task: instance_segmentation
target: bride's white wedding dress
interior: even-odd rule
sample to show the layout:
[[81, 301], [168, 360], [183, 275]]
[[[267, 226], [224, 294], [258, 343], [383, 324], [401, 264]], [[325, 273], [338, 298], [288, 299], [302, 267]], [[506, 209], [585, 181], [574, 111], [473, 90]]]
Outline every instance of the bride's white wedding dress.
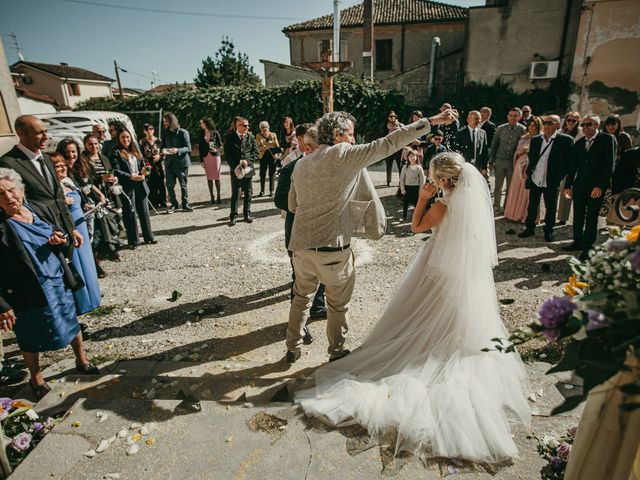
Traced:
[[471, 164], [466, 164], [453, 192], [442, 199], [448, 208], [438, 230], [426, 244], [406, 273], [394, 297], [361, 347], [342, 359], [324, 366], [315, 372], [315, 387], [295, 393], [295, 398], [307, 415], [321, 417], [324, 421], [337, 426], [360, 424], [373, 436], [397, 431], [396, 453], [401, 450], [441, 457], [457, 457], [473, 461], [496, 462], [517, 456], [518, 452], [511, 433], [510, 422], [515, 421], [528, 425], [530, 414], [526, 393], [526, 371], [517, 353], [480, 352], [483, 348], [492, 346], [491, 338], [508, 336], [499, 314], [492, 269], [497, 263], [494, 220], [489, 191], [485, 180]]

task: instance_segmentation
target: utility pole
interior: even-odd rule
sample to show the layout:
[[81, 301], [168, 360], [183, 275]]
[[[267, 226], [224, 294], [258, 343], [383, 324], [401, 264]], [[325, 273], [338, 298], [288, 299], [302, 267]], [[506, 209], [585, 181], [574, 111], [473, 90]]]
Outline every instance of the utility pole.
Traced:
[[123, 93], [122, 86], [119, 73], [119, 68], [115, 59], [114, 61], [114, 65], [117, 82], [118, 83], [119, 95], [121, 97], [123, 97]]
[[374, 9], [373, 0], [364, 0], [363, 28], [363, 77], [372, 81], [374, 80], [373, 59], [374, 20], [373, 22], [374, 14]]

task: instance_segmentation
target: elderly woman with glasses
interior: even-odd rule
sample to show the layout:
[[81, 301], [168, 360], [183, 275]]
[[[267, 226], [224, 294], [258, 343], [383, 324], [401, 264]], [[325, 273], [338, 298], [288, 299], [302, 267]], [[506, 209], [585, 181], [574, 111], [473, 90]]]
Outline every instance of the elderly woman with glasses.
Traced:
[[99, 370], [88, 361], [84, 349], [73, 294], [82, 285], [61, 252], [70, 241], [60, 228], [44, 221], [44, 207], [32, 206], [25, 202], [24, 185], [21, 177], [13, 170], [0, 167], [0, 269], [3, 273], [0, 277], [0, 325], [4, 331], [14, 330], [20, 350], [31, 375], [29, 383], [37, 399], [42, 399], [51, 389], [45, 381], [39, 363], [39, 352], [58, 350], [71, 344], [76, 358], [76, 369], [84, 374], [99, 374]]

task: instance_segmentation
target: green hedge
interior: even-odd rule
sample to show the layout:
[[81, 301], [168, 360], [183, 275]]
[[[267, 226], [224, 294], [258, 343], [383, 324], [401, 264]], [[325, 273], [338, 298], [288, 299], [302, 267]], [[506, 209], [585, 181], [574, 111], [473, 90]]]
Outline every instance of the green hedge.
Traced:
[[[193, 137], [198, 131], [198, 121], [204, 117], [211, 117], [222, 133], [228, 128], [233, 117], [237, 115], [244, 115], [250, 120], [252, 131], [257, 131], [259, 121], [265, 120], [270, 123], [272, 131], [279, 132], [282, 116], [291, 116], [296, 123], [313, 121], [323, 113], [320, 95], [321, 87], [319, 81], [296, 81], [286, 86], [264, 87], [216, 87], [193, 90], [180, 88], [161, 94], [146, 94], [130, 99], [115, 99], [101, 98], [91, 99], [78, 105], [75, 110], [108, 110], [126, 113], [135, 111], [154, 110], [172, 111], [176, 114], [182, 126], [190, 130]], [[450, 102], [460, 111], [463, 122], [467, 111], [489, 105], [494, 111], [493, 120], [499, 124], [505, 121], [508, 109], [512, 106], [531, 105], [535, 114], [551, 112], [564, 113], [571, 84], [562, 80], [555, 80], [549, 89], [535, 89], [516, 94], [508, 85], [498, 83], [493, 85], [468, 84], [458, 93], [435, 98], [421, 109], [428, 115], [433, 115], [444, 101]], [[357, 120], [356, 133], [369, 140], [378, 137], [386, 132], [385, 123], [388, 110], [396, 110], [402, 123], [407, 121], [413, 108], [406, 103], [401, 93], [383, 89], [380, 85], [347, 75], [338, 75], [334, 84], [334, 109], [350, 111]], [[131, 116], [137, 132], [141, 134], [143, 120], [135, 116]]]

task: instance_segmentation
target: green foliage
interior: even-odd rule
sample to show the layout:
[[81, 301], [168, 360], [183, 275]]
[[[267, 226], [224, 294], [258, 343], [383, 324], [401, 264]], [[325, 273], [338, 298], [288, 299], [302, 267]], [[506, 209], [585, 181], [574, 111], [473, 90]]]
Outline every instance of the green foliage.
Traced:
[[209, 55], [202, 63], [202, 70], [198, 69], [195, 79], [196, 86], [203, 87], [244, 86], [242, 85], [253, 86], [261, 85], [261, 80], [254, 72], [247, 55], [243, 53], [235, 51], [234, 43], [225, 35], [222, 39], [221, 46], [215, 54], [213, 60]]

